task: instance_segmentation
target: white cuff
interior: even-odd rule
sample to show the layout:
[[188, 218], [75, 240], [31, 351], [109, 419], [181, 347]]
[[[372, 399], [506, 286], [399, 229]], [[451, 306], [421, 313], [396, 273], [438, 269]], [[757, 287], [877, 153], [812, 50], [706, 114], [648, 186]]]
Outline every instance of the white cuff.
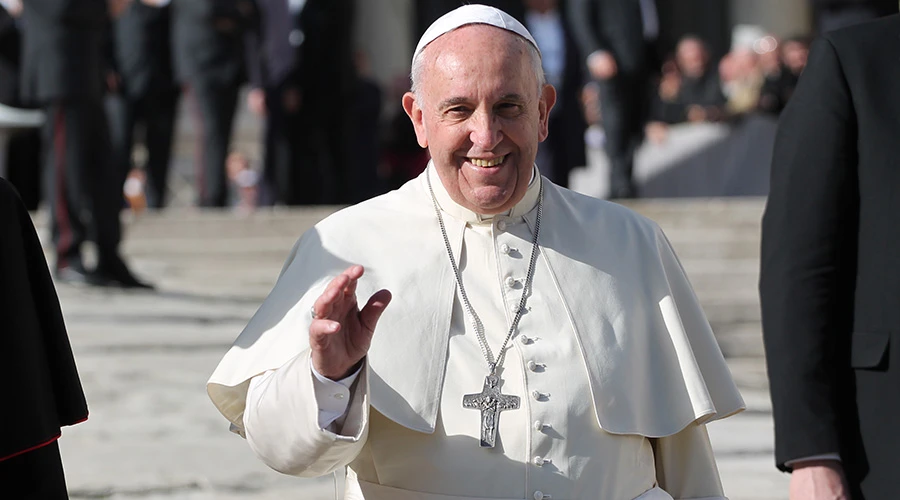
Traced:
[[785, 466], [789, 467], [793, 467], [798, 464], [809, 461], [828, 460], [834, 460], [838, 462], [842, 462], [839, 453], [827, 453], [825, 454], [815, 455], [792, 460], [785, 462]]
[[350, 387], [359, 375], [362, 365], [353, 374], [339, 381], [332, 380], [319, 373], [310, 363], [310, 369], [314, 377], [313, 384], [318, 410], [318, 423], [321, 429], [325, 429], [345, 414], [350, 400]]

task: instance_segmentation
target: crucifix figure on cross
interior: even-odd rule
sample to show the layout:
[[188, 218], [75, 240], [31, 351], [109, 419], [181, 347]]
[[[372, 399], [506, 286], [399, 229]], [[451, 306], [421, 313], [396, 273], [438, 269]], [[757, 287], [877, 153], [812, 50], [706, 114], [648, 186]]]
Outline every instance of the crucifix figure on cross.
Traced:
[[500, 386], [500, 378], [492, 374], [486, 377], [483, 389], [481, 393], [464, 395], [463, 400], [463, 408], [478, 409], [481, 413], [481, 432], [480, 447], [491, 448], [495, 446], [500, 411], [519, 409], [521, 399], [517, 396], [501, 394]]

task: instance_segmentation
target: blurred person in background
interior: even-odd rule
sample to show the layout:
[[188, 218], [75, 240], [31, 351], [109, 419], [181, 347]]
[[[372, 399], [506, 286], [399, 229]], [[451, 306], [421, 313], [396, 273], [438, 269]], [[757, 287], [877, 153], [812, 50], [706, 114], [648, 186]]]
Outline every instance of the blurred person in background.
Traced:
[[3, 319], [3, 327], [0, 331], [0, 375], [7, 383], [3, 397], [3, 410], [0, 415], [0, 497], [12, 500], [64, 500], [68, 498], [63, 467], [57, 442], [61, 434], [61, 427], [75, 424], [88, 419], [88, 409], [72, 353], [58, 298], [39, 239], [27, 210], [14, 189], [5, 179], [0, 178], [0, 275], [0, 315]]
[[146, 207], [153, 209], [160, 209], [166, 204], [167, 184], [179, 93], [172, 69], [171, 24], [171, 11], [170, 0], [133, 0], [113, 24], [113, 49], [114, 67], [118, 78], [116, 91], [107, 100], [116, 167], [123, 182], [133, 167], [132, 158], [136, 129], [142, 130], [143, 142], [147, 151], [145, 170]]
[[900, 408], [900, 274], [897, 257], [900, 246], [900, 171], [897, 160], [900, 155], [900, 93], [896, 90], [900, 75], [900, 14], [824, 34], [812, 44], [808, 64], [781, 117], [772, 159], [770, 191], [762, 223], [760, 290], [763, 329], [775, 427], [775, 458], [778, 469], [792, 472], [789, 497], [793, 500], [885, 500], [897, 498], [900, 487], [897, 453], [900, 443], [897, 415]]
[[578, 42], [590, 76], [599, 84], [601, 113], [605, 139], [605, 148], [610, 164], [610, 198], [619, 199], [634, 198], [637, 194], [632, 176], [635, 151], [641, 142], [648, 106], [649, 74], [647, 64], [649, 41], [656, 38], [658, 23], [653, 0], [569, 0], [567, 9], [575, 38]]
[[[0, 0], [0, 103], [15, 108], [32, 107], [20, 98], [20, 78], [23, 23], [21, 17], [23, 7], [22, 0]], [[37, 210], [41, 197], [41, 149], [40, 138], [41, 132], [39, 128], [16, 131], [9, 139], [7, 154], [5, 161], [8, 180], [16, 187], [29, 210]]]
[[710, 55], [705, 42], [698, 37], [690, 35], [681, 39], [676, 48], [676, 62], [681, 78], [679, 89], [678, 101], [682, 109], [682, 121], [694, 122], [717, 121], [723, 117], [726, 99], [722, 91], [721, 81], [716, 67], [710, 64]]
[[225, 164], [230, 142], [240, 87], [246, 77], [244, 42], [244, 35], [255, 23], [256, 10], [252, 0], [174, 0], [172, 6], [173, 39], [176, 78], [181, 83], [193, 111], [197, 142], [196, 177], [198, 205], [204, 207], [225, 207], [228, 201], [228, 189]]
[[[55, 276], [62, 282], [134, 288], [151, 288], [132, 274], [119, 253], [121, 230], [119, 213], [123, 203], [122, 178], [112, 160], [107, 119], [102, 101], [105, 91], [103, 45], [111, 15], [116, 17], [127, 6], [126, 0], [90, 0], [28, 0], [24, 5], [25, 34], [23, 51], [22, 90], [24, 100], [41, 104], [47, 114], [43, 139], [46, 187], [56, 259]], [[82, 245], [90, 237], [97, 245], [97, 261], [94, 269], [86, 270], [82, 257]]]
[[775, 114], [781, 113], [792, 95], [798, 83], [800, 76], [806, 65], [809, 52], [809, 40], [805, 37], [793, 37], [782, 42], [777, 52], [780, 56], [777, 71], [768, 72], [760, 95], [759, 108], [762, 111]]
[[754, 25], [739, 25], [734, 28], [732, 39], [732, 46], [730, 52], [719, 62], [719, 76], [722, 83], [722, 90], [726, 97], [725, 111], [726, 117], [732, 118], [756, 111], [759, 103], [761, 90], [765, 81], [765, 75], [761, 61], [761, 53], [777, 49], [777, 42], [773, 37], [769, 37], [761, 27]]
[[344, 86], [332, 76], [335, 66], [350, 64], [335, 58], [335, 47], [349, 43], [339, 38], [350, 36], [346, 30], [334, 29], [337, 25], [350, 22], [339, 17], [344, 12], [339, 4], [348, 4], [348, 0], [257, 0], [259, 23], [245, 37], [249, 75], [252, 88], [248, 96], [248, 107], [255, 114], [265, 118], [263, 186], [262, 204], [304, 205], [328, 202], [324, 197], [326, 179], [337, 177], [337, 158], [342, 157], [341, 150], [346, 149], [345, 141], [338, 150], [332, 151], [334, 141], [329, 140], [335, 118], [329, 115], [338, 115], [338, 129], [346, 120], [344, 113], [336, 113], [328, 106], [328, 102], [345, 102], [348, 96], [340, 91]]
[[898, 13], [898, 0], [810, 0], [813, 10], [818, 32], [823, 33], [874, 19], [879, 17]]
[[549, 120], [550, 135], [539, 147], [537, 163], [541, 165], [542, 173], [563, 188], [568, 186], [569, 173], [572, 169], [586, 164], [584, 134], [586, 129], [580, 96], [584, 79], [583, 62], [568, 20], [560, 8], [560, 0], [526, 0], [525, 25], [533, 35], [542, 53], [542, 64], [547, 81], [557, 89], [557, 101], [551, 112]]
[[648, 122], [645, 127], [645, 134], [647, 139], [656, 144], [661, 144], [668, 138], [668, 125], [682, 122], [684, 118], [684, 111], [679, 101], [681, 82], [681, 74], [673, 57], [663, 63], [655, 90], [651, 95]]

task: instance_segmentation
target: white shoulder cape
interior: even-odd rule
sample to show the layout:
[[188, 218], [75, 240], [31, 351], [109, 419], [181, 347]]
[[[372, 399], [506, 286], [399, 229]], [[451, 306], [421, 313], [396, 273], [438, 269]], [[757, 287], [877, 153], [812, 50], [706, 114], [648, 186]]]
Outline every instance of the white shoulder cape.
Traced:
[[[569, 321], [576, 333], [590, 381], [592, 399], [601, 428], [612, 433], [661, 437], [675, 434], [691, 423], [723, 418], [745, 408], [708, 323], [679, 262], [661, 230], [653, 222], [621, 206], [574, 193], [544, 180], [544, 206], [539, 257], [548, 264], [556, 282], [536, 285], [557, 287], [567, 307], [559, 321]], [[275, 287], [232, 346], [208, 381], [208, 394], [221, 413], [241, 432], [247, 387], [252, 376], [280, 367], [308, 348], [309, 309], [329, 281], [352, 264], [362, 264], [367, 270], [357, 289], [361, 304], [382, 287], [391, 290], [394, 297], [378, 325], [368, 357], [371, 405], [381, 414], [410, 429], [431, 434], [436, 422], [444, 376], [456, 284], [423, 175], [398, 190], [334, 213], [301, 236], [289, 255]], [[445, 216], [448, 234], [458, 259], [462, 243], [464, 222]], [[530, 211], [525, 220], [533, 226], [536, 210]]]

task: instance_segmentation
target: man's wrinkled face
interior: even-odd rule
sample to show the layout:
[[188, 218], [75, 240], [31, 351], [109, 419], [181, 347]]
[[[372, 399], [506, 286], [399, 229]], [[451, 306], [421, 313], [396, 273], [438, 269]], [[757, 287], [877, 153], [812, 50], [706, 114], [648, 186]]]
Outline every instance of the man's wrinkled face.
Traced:
[[555, 90], [549, 85], [539, 87], [525, 40], [505, 30], [485, 25], [468, 25], [441, 36], [426, 47], [422, 55], [425, 59], [418, 94], [408, 93], [403, 97], [403, 107], [413, 122], [419, 145], [428, 148], [441, 181], [453, 200], [465, 207], [480, 214], [495, 214], [507, 211], [523, 198], [528, 186], [539, 143], [546, 138], [549, 112], [555, 100]]

